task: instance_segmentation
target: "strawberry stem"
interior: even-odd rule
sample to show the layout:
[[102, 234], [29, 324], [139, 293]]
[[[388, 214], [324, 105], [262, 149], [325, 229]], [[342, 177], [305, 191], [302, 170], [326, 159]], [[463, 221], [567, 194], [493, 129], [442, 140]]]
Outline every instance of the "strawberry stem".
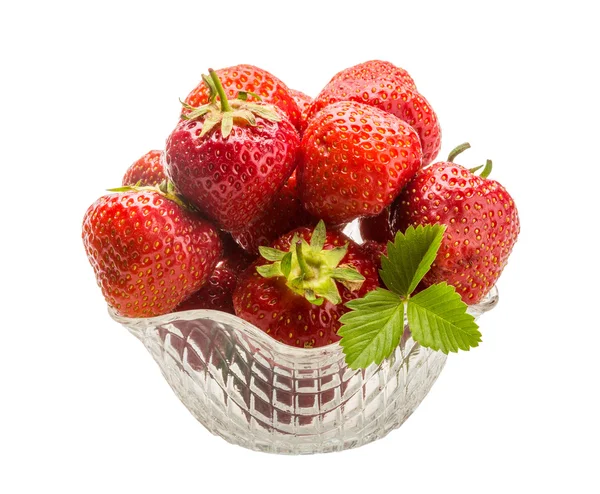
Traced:
[[479, 176], [482, 178], [487, 178], [490, 174], [492, 170], [492, 161], [488, 159], [482, 172], [481, 172]]
[[453, 150], [449, 153], [447, 162], [454, 162], [454, 159], [461, 153], [472, 146], [467, 142], [466, 141], [465, 143], [461, 144], [453, 149]]
[[219, 96], [221, 103], [221, 110], [224, 112], [231, 112], [232, 109], [226, 96], [225, 91], [218, 76], [215, 71], [211, 68], [209, 71], [210, 76], [214, 84], [216, 90]]

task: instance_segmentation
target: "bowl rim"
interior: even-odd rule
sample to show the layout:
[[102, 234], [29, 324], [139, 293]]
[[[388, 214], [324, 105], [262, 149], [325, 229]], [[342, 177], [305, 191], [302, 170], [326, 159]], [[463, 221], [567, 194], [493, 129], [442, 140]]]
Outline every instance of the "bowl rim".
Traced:
[[[305, 362], [315, 359], [321, 359], [325, 356], [329, 357], [338, 356], [344, 352], [338, 341], [321, 347], [311, 348], [296, 347], [284, 344], [273, 338], [256, 326], [235, 315], [212, 309], [196, 309], [173, 312], [157, 316], [144, 318], [131, 318], [122, 316], [112, 307], [108, 305], [108, 312], [112, 319], [121, 324], [130, 330], [141, 329], [145, 331], [174, 321], [189, 320], [211, 320], [234, 328], [254, 341], [258, 341], [275, 353], [283, 354], [292, 359], [300, 359]], [[479, 303], [468, 306], [468, 312], [476, 318], [494, 308], [497, 304], [499, 299], [497, 288], [495, 284]]]

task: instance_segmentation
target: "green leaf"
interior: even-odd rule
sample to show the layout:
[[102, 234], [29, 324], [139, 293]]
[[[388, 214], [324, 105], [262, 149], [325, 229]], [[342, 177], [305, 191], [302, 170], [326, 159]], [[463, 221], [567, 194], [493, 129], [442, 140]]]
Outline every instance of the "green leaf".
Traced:
[[327, 266], [332, 269], [336, 268], [344, 257], [346, 256], [348, 249], [348, 244], [345, 244], [344, 246], [322, 251], [322, 257]]
[[263, 277], [268, 278], [283, 276], [279, 262], [272, 264], [267, 264], [259, 266], [256, 269], [259, 274]]
[[352, 369], [365, 368], [372, 363], [378, 364], [391, 355], [398, 345], [404, 330], [404, 302], [398, 295], [387, 290], [377, 289], [366, 294], [363, 298], [352, 300], [345, 305], [353, 310], [344, 314], [340, 319], [342, 325], [338, 333], [342, 338], [340, 342], [344, 352], [347, 365]]
[[249, 125], [254, 126], [256, 126], [256, 122], [254, 114], [250, 111], [249, 110], [239, 109], [240, 110], [235, 110], [233, 113], [233, 117], [236, 118], [246, 121]]
[[473, 316], [467, 313], [467, 306], [452, 286], [445, 283], [441, 283], [431, 286], [410, 298], [407, 305], [407, 313], [409, 326], [414, 340], [426, 347], [442, 351], [443, 353], [456, 352], [460, 349], [467, 350], [478, 345], [481, 340], [481, 334]]
[[194, 120], [204, 115], [210, 111], [211, 109], [208, 105], [204, 105], [196, 108], [190, 107], [193, 108], [191, 112], [190, 113], [186, 115], [181, 115], [187, 120]]
[[321, 219], [314, 229], [310, 241], [310, 247], [314, 249], [319, 251], [323, 249], [326, 239], [326, 230], [325, 223]]
[[325, 299], [329, 301], [335, 305], [340, 304], [342, 301], [338, 288], [335, 282], [331, 278], [327, 278], [325, 281], [318, 286], [313, 288], [316, 295]]
[[259, 246], [259, 252], [261, 256], [267, 260], [274, 262], [282, 260], [286, 254], [286, 252], [274, 248], [263, 246]]
[[313, 290], [307, 289], [304, 293], [306, 300], [315, 305], [320, 306], [323, 304], [324, 300], [323, 298], [317, 297]]
[[222, 136], [225, 140], [229, 136], [232, 130], [233, 126], [233, 112], [226, 111], [222, 113], [221, 132]]
[[277, 113], [272, 105], [261, 104], [249, 103], [245, 107], [257, 115], [270, 121], [276, 122], [281, 121], [281, 117]]
[[283, 257], [281, 261], [280, 269], [282, 273], [286, 278], [290, 275], [292, 263], [292, 253], [288, 251]]
[[211, 113], [206, 118], [203, 123], [203, 126], [200, 135], [200, 137], [202, 137], [211, 131], [220, 121], [220, 116]]
[[365, 277], [359, 272], [355, 268], [347, 267], [341, 267], [335, 268], [332, 272], [331, 277], [338, 280], [353, 281], [364, 281]]
[[382, 268], [380, 274], [387, 288], [403, 297], [408, 297], [415, 289], [434, 261], [441, 244], [446, 226], [437, 224], [435, 225], [420, 225], [416, 227], [410, 226], [404, 234], [398, 232], [393, 243], [388, 243], [387, 255], [381, 257]]

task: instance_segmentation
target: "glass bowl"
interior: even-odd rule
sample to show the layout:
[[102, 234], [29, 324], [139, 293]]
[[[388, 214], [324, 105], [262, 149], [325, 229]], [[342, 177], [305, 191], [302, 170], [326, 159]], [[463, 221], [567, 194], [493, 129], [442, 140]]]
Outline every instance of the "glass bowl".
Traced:
[[[339, 451], [360, 446], [383, 437], [401, 425], [413, 412], [424, 398], [443, 369], [447, 355], [422, 347], [414, 341], [406, 324], [400, 344], [392, 356], [379, 365], [373, 365], [363, 370], [351, 370], [346, 366], [341, 346], [337, 343], [314, 349], [296, 348], [281, 344], [254, 326], [236, 316], [213, 310], [194, 310], [141, 319], [126, 318], [109, 309], [112, 318], [123, 325], [143, 343], [158, 364], [165, 378], [175, 393], [192, 414], [211, 432], [234, 444], [258, 451], [285, 454], [306, 454]], [[494, 307], [499, 299], [494, 287], [482, 302], [469, 308], [469, 312], [477, 317]]]

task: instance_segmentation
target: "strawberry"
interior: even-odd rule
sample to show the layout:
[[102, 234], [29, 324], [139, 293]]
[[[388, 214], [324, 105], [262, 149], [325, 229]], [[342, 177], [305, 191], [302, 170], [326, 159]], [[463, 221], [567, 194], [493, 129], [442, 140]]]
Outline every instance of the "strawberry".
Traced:
[[163, 182], [166, 178], [164, 171], [162, 160], [162, 151], [152, 150], [145, 154], [130, 166], [123, 177], [122, 181], [122, 185], [157, 186]]
[[[211, 102], [198, 108], [186, 107], [190, 112], [182, 118], [166, 142], [165, 157], [167, 174], [174, 183], [178, 191], [222, 229], [230, 232], [243, 230], [273, 202], [278, 192], [295, 168], [299, 144], [299, 135], [286, 116], [274, 106], [240, 100], [228, 101], [223, 88], [215, 72], [211, 68], [210, 77], [205, 76], [205, 81], [211, 89]], [[216, 101], [217, 93], [220, 99], [220, 107]]]
[[326, 232], [322, 220], [313, 230], [305, 227], [297, 229], [281, 237], [273, 244], [273, 248], [260, 248], [263, 257], [249, 267], [241, 276], [233, 296], [236, 315], [250, 322], [280, 342], [297, 347], [320, 347], [339, 340], [337, 332], [340, 326], [339, 317], [349, 310], [344, 304], [348, 301], [362, 296], [379, 286], [378, 274], [375, 266], [360, 246], [338, 231]]
[[[259, 100], [275, 106], [284, 112], [295, 127], [300, 130], [301, 112], [289, 88], [280, 80], [272, 74], [265, 70], [251, 65], [244, 64], [216, 70], [216, 73], [224, 88], [227, 98], [235, 99], [240, 91], [246, 94], [250, 99]], [[209, 103], [211, 96], [210, 91], [202, 81], [196, 88], [192, 90], [185, 100], [186, 105], [197, 107]]]
[[220, 261], [207, 282], [201, 289], [195, 292], [174, 309], [175, 312], [180, 311], [203, 309], [211, 309], [230, 313], [234, 315], [232, 296], [234, 290], [237, 282], [237, 275], [226, 262]]
[[279, 237], [297, 227], [317, 224], [317, 220], [310, 215], [303, 207], [297, 193], [296, 173], [293, 173], [284, 186], [278, 193], [272, 205], [268, 208], [247, 228], [239, 232], [232, 233], [232, 237], [245, 251], [258, 256], [259, 246], [268, 246]]
[[216, 266], [207, 283], [176, 307], [174, 311], [180, 311], [200, 309], [208, 309], [217, 310], [234, 314], [232, 295], [237, 283], [238, 278], [241, 272], [248, 267], [253, 260], [246, 252], [241, 249], [229, 235], [222, 233], [221, 238], [223, 249], [223, 256]]
[[381, 243], [374, 240], [368, 240], [361, 245], [362, 248], [367, 254], [373, 262], [377, 269], [381, 269], [381, 256], [386, 255], [387, 251], [387, 243]]
[[375, 216], [364, 217], [359, 219], [359, 229], [362, 239], [374, 241], [381, 243], [386, 243], [391, 240], [393, 240], [393, 236], [390, 229], [389, 220], [389, 207], [386, 207], [379, 215]]
[[492, 166], [490, 160], [481, 176], [476, 175], [470, 170], [452, 162], [455, 156], [469, 146], [465, 144], [451, 152], [447, 162], [439, 162], [421, 170], [406, 187], [392, 207], [390, 220], [392, 232], [400, 231], [404, 232], [409, 225], [419, 225], [439, 223], [448, 227], [434, 263], [422, 282], [422, 288], [443, 281], [455, 287], [465, 303], [474, 304], [480, 301], [496, 282], [506, 264], [520, 229], [518, 214], [514, 201], [504, 187], [496, 181], [486, 178]]
[[426, 99], [409, 84], [403, 70], [399, 69], [395, 72], [390, 69], [377, 71], [369, 70], [357, 71], [358, 75], [353, 75], [356, 69], [350, 68], [345, 76], [338, 74], [331, 80], [314, 100], [307, 112], [307, 121], [310, 122], [320, 110], [333, 103], [346, 100], [359, 102], [370, 105], [391, 113], [406, 122], [416, 130], [421, 141], [423, 152], [423, 166], [427, 165], [436, 158], [441, 144], [441, 132], [437, 116]]
[[170, 187], [123, 187], [121, 192], [103, 196], [90, 206], [84, 217], [82, 238], [88, 258], [94, 270], [97, 281], [108, 304], [125, 317], [151, 317], [170, 312], [180, 303], [207, 281], [221, 255], [221, 243], [217, 230], [210, 224], [186, 208]]
[[237, 274], [241, 273], [244, 270], [255, 260], [256, 256], [249, 253], [242, 249], [230, 235], [224, 232], [221, 232], [221, 239], [223, 247], [223, 257], [221, 260], [226, 261], [229, 267]]
[[330, 81], [363, 79], [364, 80], [377, 80], [384, 76], [394, 76], [405, 86], [414, 90], [417, 89], [414, 81], [407, 71], [394, 65], [390, 62], [378, 60], [371, 60], [343, 70], [337, 73]]
[[414, 129], [394, 115], [374, 107], [351, 101], [344, 101], [327, 106], [310, 121], [301, 142], [302, 158], [298, 167], [298, 183], [300, 198], [305, 208], [312, 214], [334, 225], [350, 221], [358, 217], [379, 215], [385, 207], [391, 204], [402, 188], [420, 168], [422, 156], [420, 140]]
[[313, 100], [313, 98], [300, 91], [296, 90], [290, 89], [290, 93], [296, 102], [298, 106], [301, 113], [300, 120], [300, 124], [299, 129], [306, 129], [307, 112]]

